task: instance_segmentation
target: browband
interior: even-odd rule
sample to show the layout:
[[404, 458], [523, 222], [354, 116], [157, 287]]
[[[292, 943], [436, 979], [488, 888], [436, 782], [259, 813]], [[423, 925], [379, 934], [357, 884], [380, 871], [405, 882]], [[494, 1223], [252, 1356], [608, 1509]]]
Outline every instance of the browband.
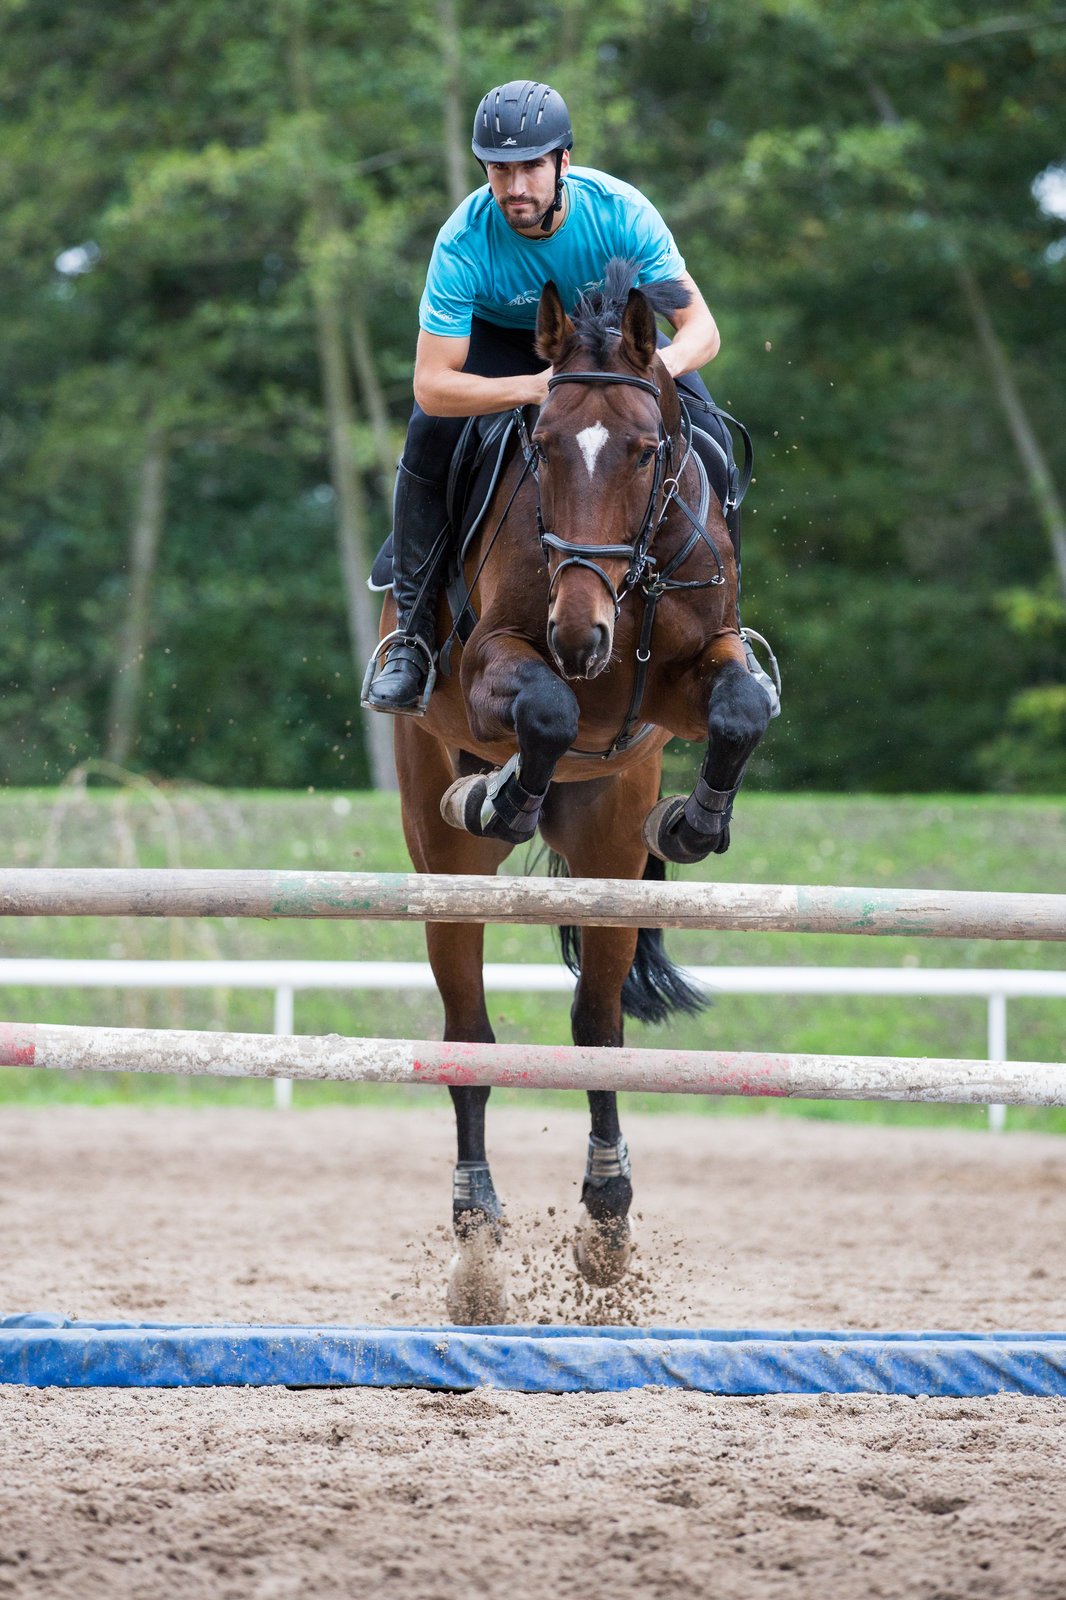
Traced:
[[548, 380], [549, 391], [560, 384], [574, 382], [608, 384], [620, 384], [639, 388], [650, 393], [658, 399], [661, 394], [659, 387], [649, 380], [636, 376], [598, 372], [575, 372], [558, 373]]

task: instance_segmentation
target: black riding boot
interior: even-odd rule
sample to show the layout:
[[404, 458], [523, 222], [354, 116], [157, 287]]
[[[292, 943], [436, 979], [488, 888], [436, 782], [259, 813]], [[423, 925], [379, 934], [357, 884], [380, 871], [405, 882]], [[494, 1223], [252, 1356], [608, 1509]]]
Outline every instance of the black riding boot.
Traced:
[[401, 460], [398, 467], [394, 499], [393, 552], [393, 586], [397, 611], [397, 628], [380, 643], [368, 667], [361, 701], [365, 707], [386, 713], [423, 715], [435, 680], [435, 632], [438, 591], [449, 539], [445, 486], [410, 473]]

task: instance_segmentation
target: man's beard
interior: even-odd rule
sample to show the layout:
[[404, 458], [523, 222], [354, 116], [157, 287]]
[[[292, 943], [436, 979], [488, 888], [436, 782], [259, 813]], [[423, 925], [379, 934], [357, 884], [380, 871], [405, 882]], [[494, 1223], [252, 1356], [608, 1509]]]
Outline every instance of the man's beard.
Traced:
[[533, 199], [529, 204], [518, 208], [511, 204], [500, 204], [500, 208], [509, 227], [514, 231], [522, 232], [531, 230], [539, 225], [546, 211], [552, 202], [548, 200], [542, 204], [539, 200]]

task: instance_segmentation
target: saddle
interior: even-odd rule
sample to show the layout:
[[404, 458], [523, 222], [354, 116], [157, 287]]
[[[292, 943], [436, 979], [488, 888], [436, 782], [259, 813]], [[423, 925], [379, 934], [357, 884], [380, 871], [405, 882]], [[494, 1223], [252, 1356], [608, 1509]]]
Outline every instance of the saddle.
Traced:
[[[440, 652], [439, 668], [446, 677], [449, 673], [452, 642], [456, 637], [465, 644], [478, 620], [470, 602], [462, 569], [467, 549], [479, 530], [517, 435], [517, 412], [512, 410], [467, 419], [451, 462], [446, 492], [448, 523], [460, 535], [452, 540], [443, 579], [452, 619], [452, 631]], [[393, 535], [391, 531], [374, 561], [368, 586], [374, 593], [390, 590], [393, 582]]]
[[[464, 575], [464, 561], [470, 545], [480, 529], [502, 473], [517, 442], [519, 412], [510, 410], [467, 419], [452, 459], [446, 490], [449, 525], [459, 533], [453, 540], [443, 582], [452, 618], [452, 631], [440, 654], [440, 669], [447, 677], [453, 639], [466, 643], [478, 619], [470, 603]], [[717, 407], [709, 412], [704, 399], [686, 392], [682, 380], [677, 389], [691, 424], [693, 449], [702, 481], [709, 482], [722, 506], [731, 501], [735, 517], [750, 475], [750, 442], [744, 432], [748, 453], [743, 480], [734, 459], [732, 435]], [[393, 586], [393, 536], [390, 532], [374, 561], [368, 586], [374, 592], [385, 592]], [[532, 407], [525, 416], [527, 430], [533, 428]]]
[[[479, 529], [506, 462], [509, 444], [516, 438], [516, 411], [507, 411], [468, 419], [465, 423], [452, 459], [446, 489], [447, 514], [451, 529], [459, 529], [459, 538], [451, 541], [454, 554], [449, 564], [449, 581], [461, 573], [463, 558], [471, 540]], [[392, 588], [393, 558], [393, 536], [390, 532], [374, 561], [368, 587], [374, 592], [384, 592]]]

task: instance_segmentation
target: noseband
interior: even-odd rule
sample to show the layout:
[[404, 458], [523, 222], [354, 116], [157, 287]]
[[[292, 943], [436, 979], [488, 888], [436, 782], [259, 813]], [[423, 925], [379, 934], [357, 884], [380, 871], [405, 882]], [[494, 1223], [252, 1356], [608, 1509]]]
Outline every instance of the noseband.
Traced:
[[[563, 384], [613, 384], [637, 388], [651, 394], [658, 404], [658, 433], [653, 476], [646, 508], [639, 528], [630, 543], [588, 544], [564, 539], [544, 526], [539, 494], [539, 451], [530, 439], [523, 420], [521, 434], [527, 468], [538, 482], [536, 517], [538, 532], [546, 564], [552, 551], [565, 557], [549, 579], [548, 602], [563, 572], [572, 566], [592, 570], [606, 586], [613, 602], [616, 618], [626, 593], [642, 584], [649, 594], [660, 579], [649, 546], [675, 500], [697, 530], [685, 551], [686, 556], [701, 535], [717, 562], [717, 573], [710, 581], [713, 585], [725, 582], [720, 554], [699, 521], [678, 497], [679, 483], [692, 451], [691, 430], [685, 410], [681, 408], [685, 452], [676, 475], [664, 482], [668, 462], [672, 463], [674, 444], [664, 425], [658, 402], [662, 392], [650, 379], [623, 374], [575, 371], [556, 374], [548, 382], [549, 392]], [[593, 558], [627, 560], [627, 569], [618, 590], [603, 567]]]

